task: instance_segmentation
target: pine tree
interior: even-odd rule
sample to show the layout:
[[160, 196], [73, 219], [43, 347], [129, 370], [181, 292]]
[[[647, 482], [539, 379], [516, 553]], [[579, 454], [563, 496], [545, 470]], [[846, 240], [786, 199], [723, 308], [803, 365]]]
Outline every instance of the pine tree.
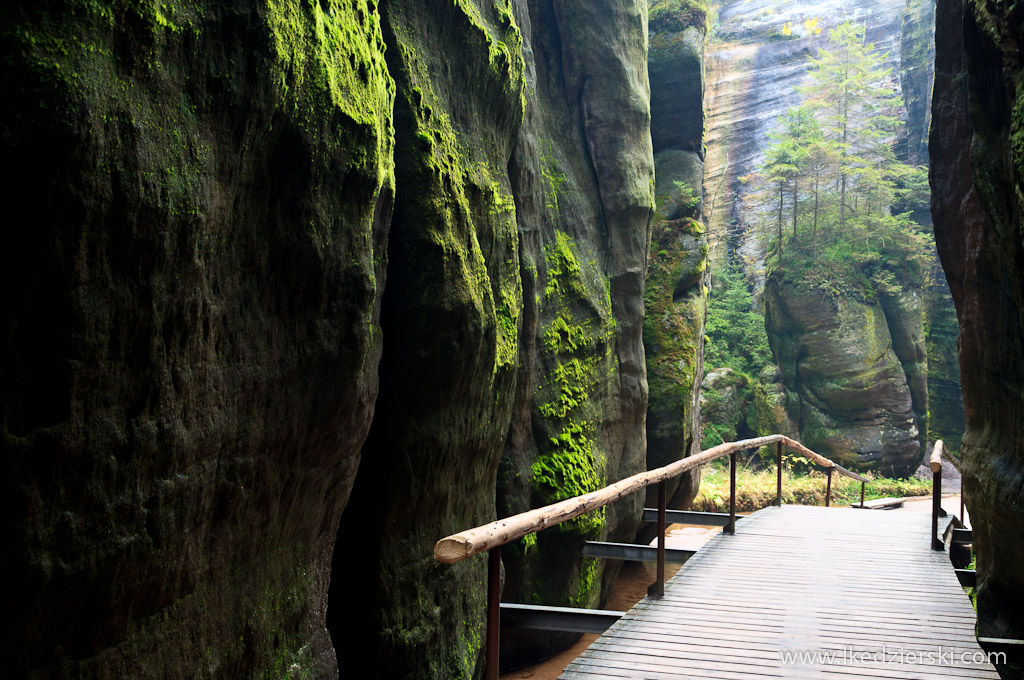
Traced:
[[[923, 248], [907, 213], [918, 208], [917, 198], [922, 194], [923, 170], [898, 162], [893, 151], [899, 120], [894, 116], [899, 98], [889, 69], [884, 67], [885, 57], [864, 40], [863, 28], [847, 22], [830, 33], [830, 47], [813, 59], [807, 86], [799, 88], [806, 102], [787, 111], [780, 119], [760, 170], [754, 177], [763, 201], [771, 205], [777, 255], [776, 265], [781, 268], [784, 242], [796, 256], [800, 250], [814, 261], [823, 260], [833, 273], [853, 265], [876, 269], [885, 258], [898, 262], [923, 256]], [[783, 232], [787, 206], [791, 232], [788, 240]], [[809, 229], [811, 236], [801, 242], [800, 229]], [[906, 211], [902, 214], [893, 213], [894, 206]], [[896, 256], [894, 248], [906, 251]]]

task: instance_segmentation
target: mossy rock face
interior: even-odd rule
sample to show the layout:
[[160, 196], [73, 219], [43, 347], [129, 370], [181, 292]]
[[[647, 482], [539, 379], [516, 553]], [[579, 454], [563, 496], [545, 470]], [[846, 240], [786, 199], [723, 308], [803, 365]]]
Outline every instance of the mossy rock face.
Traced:
[[[657, 199], [658, 209], [652, 231], [652, 240], [645, 295], [644, 341], [647, 359], [650, 399], [647, 416], [647, 464], [650, 469], [664, 466], [700, 450], [699, 385], [703, 375], [704, 319], [706, 312], [708, 246], [703, 225], [700, 220], [703, 163], [694, 151], [666, 150], [656, 155]], [[677, 508], [685, 507], [696, 493], [700, 474], [683, 476], [668, 483], [670, 506]], [[657, 503], [655, 491], [649, 491], [647, 503]]]
[[754, 389], [754, 419], [758, 436], [764, 436], [774, 434], [782, 434], [792, 437], [798, 436], [797, 427], [790, 419], [788, 415], [788, 399], [782, 380], [781, 372], [775, 365], [765, 367], [761, 372]]
[[[703, 224], [704, 40], [707, 26], [705, 4], [686, 0], [651, 0], [649, 70], [651, 86], [651, 131], [656, 157], [656, 207], [646, 281], [644, 335], [650, 397], [647, 415], [647, 469], [664, 466], [700, 450], [699, 386], [703, 374], [704, 322], [707, 305], [708, 245]], [[669, 507], [687, 508], [699, 486], [699, 471], [668, 482]], [[646, 541], [653, 537], [650, 524], [642, 528], [637, 540]], [[648, 489], [647, 506], [657, 503], [657, 489]]]
[[[869, 301], [871, 295], [849, 296], [839, 299], [822, 296], [822, 292], [800, 280], [786, 279], [770, 272], [766, 288], [766, 330], [785, 385], [790, 418], [798, 425], [800, 440], [810, 448], [841, 463], [862, 470], [876, 470], [885, 475], [906, 476], [916, 469], [923, 455], [914, 403], [915, 389], [922, 389], [926, 368], [910, 360], [911, 351], [923, 343], [921, 311], [908, 300], [887, 305]], [[901, 356], [906, 357], [909, 370], [901, 362]]]
[[340, 525], [339, 540], [366, 553], [356, 560], [350, 549], [336, 551], [332, 577], [339, 585], [328, 618], [340, 659], [360, 659], [382, 677], [470, 678], [481, 673], [485, 618], [485, 559], [469, 560], [452, 567], [432, 560], [433, 545], [439, 538], [494, 520], [494, 481], [513, 409], [523, 303], [515, 201], [506, 166], [523, 116], [522, 34], [508, 1], [451, 3], [391, 2], [380, 5], [390, 71], [396, 82], [395, 125], [396, 202], [388, 251], [388, 284], [382, 301], [381, 324], [384, 337], [380, 395], [357, 480]]
[[151, 678], [333, 676], [338, 668], [324, 622], [334, 530], [351, 489], [376, 397], [381, 335], [377, 311], [384, 282], [384, 249], [395, 188], [392, 157], [394, 84], [387, 71], [379, 16], [372, 1], [266, 2], [251, 7], [212, 2], [89, 2], [3, 4], [0, 149], [15, 171], [2, 188], [7, 204], [24, 206], [0, 234], [0, 272], [10, 297], [4, 309], [0, 407], [4, 510], [3, 669], [11, 677]]
[[702, 382], [700, 402], [702, 424], [705, 429], [712, 428], [720, 441], [715, 441], [714, 444], [738, 440], [738, 431], [746, 422], [743, 400], [743, 393], [747, 385], [747, 379], [741, 374], [729, 368], [719, 368], [706, 374]]
[[[653, 158], [650, 141], [647, 57], [642, 32], [647, 23], [644, 0], [600, 0], [586, 3], [516, 3], [516, 18], [524, 28], [527, 113], [509, 164], [518, 221], [524, 304], [514, 411], [498, 479], [498, 516], [510, 515], [599, 488], [644, 469], [647, 380], [642, 343], [643, 289], [649, 228], [653, 209]], [[618, 566], [580, 556], [584, 540], [630, 540], [639, 521], [642, 499], [636, 496], [504, 548], [505, 601], [595, 608], [604, 602]], [[509, 630], [502, 635], [502, 663], [517, 666], [553, 654], [579, 636]]]
[[[1020, 500], [1024, 481], [1024, 427], [1021, 416], [1024, 387], [1024, 327], [1021, 323], [1024, 295], [1024, 258], [1021, 253], [1024, 207], [1024, 70], [1018, 50], [1024, 27], [1021, 5], [967, 1], [939, 0], [936, 6], [936, 77], [930, 150], [936, 242], [960, 321], [960, 362], [966, 429], [960, 450], [965, 494], [971, 515], [978, 570], [977, 606], [979, 635], [1021, 639], [1024, 635], [1024, 544], [1015, 538], [1024, 535], [1024, 509]], [[1004, 669], [1005, 677], [1022, 677], [1021, 669]]]

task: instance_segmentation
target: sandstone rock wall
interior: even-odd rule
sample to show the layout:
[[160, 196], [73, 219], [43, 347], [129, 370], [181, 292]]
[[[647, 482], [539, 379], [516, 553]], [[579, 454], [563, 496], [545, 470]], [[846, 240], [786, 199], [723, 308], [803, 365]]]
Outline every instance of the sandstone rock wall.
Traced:
[[1, 666], [10, 677], [165, 678], [278, 676], [290, 671], [330, 677], [337, 669], [324, 618], [335, 529], [351, 488], [376, 398], [381, 338], [378, 309], [384, 281], [384, 250], [394, 193], [392, 109], [395, 89], [384, 60], [384, 44], [374, 3], [356, 2], [179, 3], [5, 3], [0, 11], [4, 76], [0, 85], [0, 152], [11, 170], [1, 192], [12, 210], [0, 235], [0, 268], [4, 289], [0, 386], [3, 603]]
[[[900, 157], [915, 163], [926, 163], [925, 134], [928, 128], [931, 77], [933, 5], [926, 0], [894, 0], [846, 4], [841, 11], [835, 3], [723, 2], [718, 5], [718, 20], [708, 59], [708, 163], [705, 181], [713, 261], [743, 261], [757, 293], [766, 273], [764, 238], [753, 229], [746, 199], [752, 188], [739, 180], [761, 163], [775, 119], [800, 100], [795, 87], [804, 82], [813, 52], [827, 45], [828, 31], [842, 21], [853, 20], [866, 25], [867, 39], [886, 54], [903, 96], [905, 125], [897, 147]], [[892, 296], [861, 282], [845, 282], [836, 304], [861, 320], [854, 322], [829, 321], [831, 330], [802, 340], [791, 336], [789, 307], [815, 306], [810, 315], [825, 311], [820, 302], [811, 300], [816, 291], [800, 290], [798, 275], [767, 292], [764, 300], [768, 331], [788, 336], [771, 338], [773, 347], [813, 347], [824, 355], [804, 362], [822, 361], [816, 378], [797, 375], [797, 363], [777, 355], [787, 398], [773, 398], [775, 406], [786, 405], [796, 436], [810, 436], [835, 454], [888, 470], [913, 471], [913, 437], [924, 447], [933, 428], [938, 436], [956, 436], [958, 429], [958, 371], [948, 370], [955, 347], [948, 322], [952, 304], [941, 283], [905, 284], [908, 295]], [[852, 414], [872, 407], [855, 388], [844, 387], [858, 370], [871, 375], [880, 360], [891, 368], [881, 409], [889, 415]], [[874, 347], [891, 343], [888, 359], [879, 351], [870, 358], [853, 346]], [[820, 381], [830, 383], [826, 396], [811, 394], [809, 384]], [[913, 216], [924, 229], [931, 223], [925, 210]], [[936, 376], [929, 375], [929, 350], [935, 353]], [[858, 368], [845, 352], [850, 351], [867, 362]], [[830, 367], [843, 365], [842, 374], [829, 375]], [[887, 463], [876, 460], [886, 450]], [[818, 434], [803, 433], [805, 424]], [[908, 412], [915, 423], [902, 422]], [[767, 419], [782, 424], [778, 416]]]
[[723, 263], [728, 253], [748, 260], [756, 281], [763, 282], [766, 243], [751, 227], [744, 203], [752, 188], [739, 179], [753, 173], [763, 158], [769, 136], [779, 116], [801, 101], [795, 87], [804, 83], [810, 63], [808, 58], [828, 42], [828, 31], [848, 19], [866, 26], [866, 39], [890, 55], [890, 63], [898, 72], [900, 61], [900, 39], [906, 0], [873, 0], [793, 2], [786, 0], [720, 0], [715, 5], [717, 16], [707, 58], [707, 165], [705, 179], [706, 207], [712, 262]]
[[[1024, 254], [1021, 219], [1024, 202], [1019, 188], [1024, 177], [1024, 92], [1021, 88], [1022, 66], [1017, 48], [1024, 31], [1022, 7], [961, 0], [939, 0], [936, 9], [936, 76], [930, 149], [936, 241], [960, 321], [960, 358], [966, 426], [961, 450], [965, 493], [973, 524], [978, 573], [977, 605], [980, 635], [1024, 639], [1024, 546], [1019, 539], [1024, 533], [1024, 510], [1021, 491], [1024, 486], [1024, 427], [1021, 414], [1024, 389]], [[1020, 668], [1004, 677], [1022, 677]]]
[[371, 664], [384, 677], [472, 677], [482, 662], [486, 563], [478, 558], [449, 567], [434, 562], [431, 548], [440, 537], [490, 521], [495, 518], [494, 483], [502, 446], [512, 415], [523, 291], [520, 277], [516, 212], [507, 165], [523, 115], [522, 35], [508, 2], [440, 3], [391, 2], [380, 5], [388, 65], [396, 83], [395, 128], [396, 201], [388, 250], [388, 281], [382, 304], [381, 324], [384, 337], [380, 395], [352, 496], [342, 516], [334, 558], [328, 620], [344, 677], [355, 659]]
[[[911, 474], [920, 462], [922, 451], [913, 398], [924, 390], [923, 345], [919, 301], [909, 294], [903, 300], [886, 305], [876, 300], [828, 297], [791, 279], [770, 275], [766, 292], [766, 326], [772, 349], [781, 369], [789, 416], [796, 425], [802, 442], [815, 451], [824, 452], [842, 464], [895, 476]], [[888, 320], [887, 308], [901, 308], [898, 324]]]
[[[645, 297], [644, 343], [647, 355], [650, 399], [647, 415], [647, 469], [663, 466], [700, 451], [699, 387], [703, 374], [708, 244], [702, 219], [704, 158], [704, 52], [707, 17], [699, 3], [664, 0], [651, 3], [649, 72], [651, 80], [651, 130], [655, 153], [657, 210], [654, 221]], [[673, 479], [667, 486], [669, 508], [686, 508], [697, 492], [700, 471]], [[647, 507], [657, 507], [657, 488], [650, 488], [646, 498]], [[640, 537], [650, 541], [647, 531]]]
[[[480, 676], [484, 610], [483, 559], [445, 568], [432, 560], [433, 542], [449, 533], [635, 473], [644, 467], [647, 385], [642, 339], [643, 292], [654, 191], [647, 71], [646, 4], [632, 0], [573, 3], [493, 0], [452, 3], [268, 0], [262, 3], [9, 3], [3, 7], [0, 145], [18, 177], [2, 189], [9, 203], [31, 205], [31, 213], [0, 235], [3, 279], [2, 430], [5, 586], [3, 669], [19, 677], [325, 677], [353, 675], [355, 658], [389, 679]], [[631, 537], [639, 517], [640, 498], [507, 553], [507, 598], [597, 605], [613, 572], [578, 556], [583, 537]]]
[[[649, 230], [654, 201], [646, 43], [647, 3], [619, 0], [583, 3], [518, 2], [515, 11], [526, 41], [526, 116], [509, 165], [519, 222], [524, 307], [519, 378], [512, 421], [498, 477], [499, 516], [505, 516], [591, 491], [644, 469], [647, 384], [641, 329]], [[580, 557], [584, 540], [630, 540], [637, 526], [642, 498], [636, 495], [605, 509], [520, 541], [503, 549], [506, 578], [503, 599], [510, 602], [587, 607], [601, 606], [618, 568], [602, 560]], [[563, 648], [577, 636], [509, 630], [502, 636], [502, 658], [505, 665], [520, 664]]]

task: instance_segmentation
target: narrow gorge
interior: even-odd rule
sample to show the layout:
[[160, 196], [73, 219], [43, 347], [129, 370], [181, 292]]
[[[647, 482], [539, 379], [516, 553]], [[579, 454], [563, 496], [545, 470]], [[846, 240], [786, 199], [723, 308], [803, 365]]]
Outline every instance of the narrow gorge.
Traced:
[[[0, 192], [13, 209], [0, 236], [0, 273], [7, 295], [0, 314], [0, 439], [3, 569], [0, 669], [13, 678], [484, 678], [487, 560], [442, 565], [433, 556], [434, 543], [448, 534], [582, 494], [699, 452], [709, 414], [726, 413], [733, 434], [785, 433], [857, 469], [900, 476], [914, 472], [928, 443], [942, 437], [960, 454], [978, 554], [978, 630], [997, 637], [1024, 638], [1024, 507], [1024, 253], [1021, 236], [1024, 110], [1019, 54], [1024, 9], [980, 0], [818, 2], [663, 0], [266, 0], [253, 4], [200, 0], [11, 1], [0, 7], [0, 148], [12, 171]], [[755, 228], [753, 183], [780, 115], [797, 103], [813, 57], [846, 18], [859, 22], [886, 57], [900, 100], [899, 158], [930, 169], [931, 200], [902, 202], [919, 235], [934, 232], [938, 252], [910, 267], [881, 261], [837, 292], [787, 266], [790, 249]], [[502, 548], [502, 601], [597, 609], [605, 606], [622, 562], [583, 556], [586, 541], [651, 541], [641, 510], [655, 503], [653, 488]], [[764, 360], [748, 373], [709, 361], [708, 306], [729, 280], [750, 300], [742, 311], [763, 318]], [[563, 650], [579, 635], [510, 629], [502, 632], [501, 664], [518, 667]], [[688, 509], [700, 486], [699, 470], [669, 485], [669, 507]], [[736, 408], [715, 410], [718, 389], [736, 393]]]

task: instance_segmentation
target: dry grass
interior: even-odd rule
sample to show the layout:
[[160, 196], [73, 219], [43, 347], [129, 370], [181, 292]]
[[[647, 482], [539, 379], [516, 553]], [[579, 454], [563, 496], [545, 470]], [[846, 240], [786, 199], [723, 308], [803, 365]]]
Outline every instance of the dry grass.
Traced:
[[[755, 470], [738, 466], [737, 477], [737, 511], [751, 512], [771, 505], [775, 498], [777, 481], [775, 469]], [[693, 504], [693, 510], [711, 512], [729, 512], [729, 475], [728, 464], [715, 463], [705, 467], [702, 473], [700, 490]], [[797, 472], [786, 470], [783, 477], [783, 504], [824, 505], [827, 480], [824, 472]], [[865, 500], [892, 497], [927, 496], [931, 494], [931, 480], [876, 478], [866, 486]], [[833, 475], [831, 503], [836, 506], [848, 505], [860, 500], [861, 483], [839, 475]]]

